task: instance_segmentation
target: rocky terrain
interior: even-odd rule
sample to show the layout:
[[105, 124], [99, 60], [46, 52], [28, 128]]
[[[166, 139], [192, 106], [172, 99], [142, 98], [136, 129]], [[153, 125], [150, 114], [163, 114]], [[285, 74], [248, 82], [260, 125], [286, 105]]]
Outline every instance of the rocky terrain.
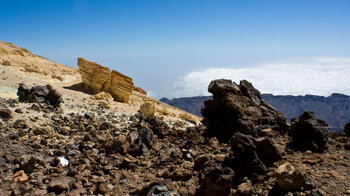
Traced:
[[[288, 96], [265, 94], [260, 95], [265, 100], [278, 110], [284, 114], [288, 122], [293, 118], [298, 116], [306, 110], [310, 110], [314, 112], [316, 116], [327, 121], [329, 128], [333, 131], [342, 131], [344, 124], [350, 121], [350, 96], [345, 95], [341, 94], [334, 93], [328, 97], [312, 95], [300, 96]], [[211, 96], [199, 96], [197, 97], [191, 97], [177, 98], [170, 100], [166, 98], [162, 98], [161, 101], [189, 112], [196, 115], [201, 116], [200, 110], [205, 106], [203, 104], [206, 99], [211, 99]]]
[[[82, 78], [81, 71], [70, 67], [71, 73], [61, 72], [63, 81], [41, 73], [29, 73], [17, 66], [9, 66], [0, 65], [1, 72], [0, 105], [0, 195], [174, 195], [345, 195], [350, 194], [350, 124], [345, 125], [344, 132], [335, 133], [329, 132], [327, 122], [317, 118], [312, 111], [306, 111], [288, 125], [284, 116], [265, 101], [251, 83], [243, 80], [239, 85], [227, 80], [217, 80], [210, 83], [208, 89], [213, 95], [213, 99], [206, 101], [202, 111], [203, 119], [158, 101], [135, 89], [130, 92], [128, 102], [121, 102], [108, 92], [99, 90], [95, 94]], [[46, 66], [37, 61], [36, 67]], [[58, 65], [58, 71], [66, 68]], [[0, 52], [0, 56], [9, 55]]]

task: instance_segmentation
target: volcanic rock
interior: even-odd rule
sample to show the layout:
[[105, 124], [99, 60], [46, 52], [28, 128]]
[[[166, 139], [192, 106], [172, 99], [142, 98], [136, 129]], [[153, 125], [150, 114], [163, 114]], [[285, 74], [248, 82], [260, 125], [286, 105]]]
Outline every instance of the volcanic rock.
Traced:
[[265, 174], [267, 171], [267, 167], [272, 165], [276, 161], [282, 158], [280, 153], [278, 149], [272, 143], [271, 139], [267, 138], [260, 138], [256, 139], [250, 136], [237, 132], [231, 139], [231, 148], [234, 155], [234, 159], [233, 168], [238, 171], [244, 175], [250, 175], [254, 173], [261, 174]]
[[328, 129], [328, 124], [324, 121], [320, 119], [317, 119], [312, 111], [306, 111], [298, 117], [294, 122], [292, 122], [290, 134], [292, 138], [291, 146], [295, 149], [302, 150], [310, 150], [314, 152], [323, 152], [325, 145], [327, 141]]
[[17, 94], [20, 102], [39, 103], [44, 103], [53, 106], [54, 108], [59, 107], [62, 101], [62, 97], [60, 93], [59, 93], [50, 85], [49, 84], [45, 86], [35, 86], [30, 89], [25, 85], [25, 84], [21, 83], [19, 85]]
[[349, 138], [350, 136], [350, 122], [346, 124], [345, 123], [344, 130], [345, 136], [346, 134]]
[[110, 93], [115, 100], [121, 102], [126, 103], [129, 101], [129, 97], [132, 93], [135, 88], [132, 78], [126, 76], [119, 72], [114, 70], [110, 71], [109, 68], [87, 60], [83, 58], [79, 57], [78, 62], [79, 71], [85, 87], [95, 93], [98, 93], [102, 91]]
[[275, 172], [275, 176], [278, 184], [279, 186], [280, 187], [285, 190], [295, 190], [300, 188], [305, 184], [306, 180], [303, 174], [296, 168], [292, 165], [290, 163], [286, 162], [278, 167]]
[[214, 164], [213, 166], [203, 169], [200, 174], [200, 187], [197, 191], [197, 194], [203, 196], [225, 196], [230, 194], [230, 190], [232, 185], [232, 181], [235, 175], [234, 171], [230, 168], [217, 165]]
[[240, 81], [239, 85], [229, 80], [220, 79], [222, 80], [215, 80], [210, 83], [207, 90], [213, 94], [213, 100], [207, 100], [204, 102], [205, 108], [202, 109], [201, 113], [204, 118], [202, 122], [207, 126], [209, 135], [211, 136], [215, 136], [222, 141], [228, 141], [229, 139], [234, 133], [239, 132], [255, 136], [259, 135], [259, 131], [269, 128], [276, 130], [282, 133], [286, 130], [286, 120], [282, 113], [279, 112], [261, 98], [260, 92], [252, 86], [252, 84], [245, 80]]
[[0, 109], [0, 118], [7, 119], [8, 119], [12, 118], [12, 114], [11, 110], [7, 109]]

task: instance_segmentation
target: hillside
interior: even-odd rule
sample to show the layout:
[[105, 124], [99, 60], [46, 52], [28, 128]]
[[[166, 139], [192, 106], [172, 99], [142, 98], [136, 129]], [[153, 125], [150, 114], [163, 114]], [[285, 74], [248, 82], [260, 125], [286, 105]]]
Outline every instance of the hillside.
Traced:
[[[79, 69], [66, 66], [33, 54], [28, 50], [1, 41], [0, 54], [0, 195], [99, 195], [178, 196], [182, 195], [197, 196], [292, 195], [318, 196], [350, 194], [350, 123], [347, 130], [339, 133], [330, 133], [324, 121], [315, 117], [312, 112], [305, 112], [291, 124], [287, 124], [285, 116], [263, 100], [258, 90], [249, 82], [244, 80], [237, 84], [229, 80], [215, 80], [210, 83], [208, 90], [214, 95], [214, 99], [206, 100], [202, 118], [191, 114], [150, 97], [139, 87], [135, 87], [131, 78], [107, 67], [82, 59], [78, 63]], [[191, 101], [195, 100], [198, 108], [206, 96], [182, 101], [192, 107]]]
[[[303, 111], [310, 110], [315, 112], [316, 116], [326, 121], [330, 125], [330, 129], [338, 131], [343, 129], [344, 125], [348, 122], [350, 122], [350, 96], [335, 93], [328, 97], [311, 95], [301, 96], [277, 96], [269, 94], [262, 94], [262, 98], [264, 99], [278, 110], [283, 113], [286, 117], [288, 122], [292, 118], [299, 116]], [[197, 96], [199, 97], [194, 97], [176, 98], [171, 100], [164, 98], [160, 100], [173, 106], [184, 110], [199, 116], [201, 116], [200, 110], [204, 107], [203, 102], [206, 100], [211, 98], [211, 96]]]

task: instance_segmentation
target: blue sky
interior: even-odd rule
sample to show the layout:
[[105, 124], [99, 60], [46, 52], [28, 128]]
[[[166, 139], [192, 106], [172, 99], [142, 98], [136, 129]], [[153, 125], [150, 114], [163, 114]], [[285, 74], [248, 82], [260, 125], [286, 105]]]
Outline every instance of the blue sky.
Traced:
[[[269, 62], [291, 63], [288, 67], [303, 63], [310, 68], [315, 64], [310, 63], [310, 59], [332, 57], [335, 61], [328, 63], [339, 65], [339, 59], [350, 58], [350, 1], [346, 0], [146, 0], [45, 0], [0, 0], [0, 40], [14, 43], [30, 50], [34, 53], [70, 66], [76, 66], [77, 57], [83, 57], [122, 72], [134, 78], [136, 85], [143, 87], [155, 97], [191, 96], [197, 92], [172, 94], [173, 90], [178, 89], [183, 79], [194, 73], [203, 73], [202, 77], [224, 77], [216, 74], [203, 74], [210, 69], [236, 69], [258, 67]], [[350, 65], [346, 61], [341, 61], [342, 66], [346, 68]], [[349, 89], [333, 89], [347, 94]], [[341, 83], [350, 86], [350, 81], [341, 81]], [[235, 75], [234, 80], [245, 79]], [[299, 93], [307, 93], [309, 89], [305, 89]]]

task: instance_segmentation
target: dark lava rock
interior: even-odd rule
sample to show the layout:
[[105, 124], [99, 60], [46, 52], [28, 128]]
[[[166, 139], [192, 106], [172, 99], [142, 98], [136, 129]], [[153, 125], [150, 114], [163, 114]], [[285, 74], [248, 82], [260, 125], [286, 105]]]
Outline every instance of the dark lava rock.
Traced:
[[0, 109], [0, 118], [4, 119], [8, 119], [12, 118], [12, 114], [11, 110], [7, 109]]
[[154, 134], [158, 135], [161, 139], [165, 137], [170, 129], [168, 125], [164, 122], [158, 118], [152, 115], [141, 115], [140, 118], [140, 122], [148, 127], [152, 130]]
[[107, 183], [102, 183], [98, 185], [94, 193], [96, 194], [100, 194], [105, 195], [107, 192], [108, 194], [108, 188]]
[[52, 179], [51, 180], [48, 186], [48, 192], [56, 192], [54, 193], [59, 194], [63, 192], [69, 192], [71, 188], [72, 184], [73, 183], [71, 178], [69, 177], [64, 176], [60, 176]]
[[272, 165], [276, 161], [281, 159], [282, 157], [278, 149], [272, 143], [271, 139], [267, 138], [260, 138], [256, 139], [252, 137], [238, 132], [231, 139], [231, 148], [234, 155], [233, 168], [241, 174], [244, 175], [251, 175], [255, 173], [258, 174], [265, 174], [267, 171], [267, 167]]
[[325, 145], [327, 141], [328, 129], [328, 124], [324, 121], [320, 119], [317, 119], [312, 111], [306, 111], [298, 117], [294, 122], [292, 122], [290, 134], [292, 137], [292, 141], [290, 145], [293, 148], [297, 150], [310, 150], [314, 152], [323, 152]]
[[84, 115], [85, 118], [89, 120], [92, 119], [94, 119], [94, 114], [90, 112], [86, 112]]
[[142, 155], [146, 155], [148, 152], [148, 148], [150, 148], [156, 143], [157, 139], [158, 138], [154, 135], [152, 130], [147, 128], [142, 128], [139, 130], [135, 130], [129, 133], [128, 140], [130, 143], [130, 147], [129, 154], [134, 155], [132, 156]]
[[282, 113], [279, 112], [261, 98], [260, 92], [252, 86], [252, 84], [245, 80], [240, 81], [239, 85], [229, 80], [220, 79], [222, 80], [215, 80], [210, 83], [207, 90], [213, 94], [213, 100], [207, 100], [204, 102], [205, 108], [203, 108], [201, 112], [203, 117], [203, 124], [207, 126], [209, 136], [216, 136], [221, 141], [228, 141], [234, 133], [239, 132], [255, 136], [259, 135], [259, 131], [264, 129], [271, 128], [282, 133], [287, 129], [286, 120]]
[[201, 155], [199, 156], [196, 158], [195, 158], [194, 163], [194, 167], [197, 171], [198, 170], [204, 167], [210, 160], [209, 156], [205, 155]]
[[35, 86], [30, 89], [25, 84], [21, 83], [19, 85], [17, 94], [20, 102], [24, 102], [35, 103], [33, 102], [41, 103], [45, 103], [49, 105], [53, 106], [53, 108], [60, 107], [61, 101], [62, 103], [62, 98], [61, 94], [56, 91], [51, 85], [41, 86]]
[[350, 122], [346, 124], [345, 124], [344, 128], [344, 132], [346, 136], [350, 137]]
[[200, 188], [197, 190], [196, 195], [207, 196], [223, 196], [230, 195], [230, 191], [232, 184], [233, 179], [235, 175], [234, 171], [230, 168], [226, 167], [222, 167], [221, 165], [214, 165], [210, 167], [207, 167], [201, 171], [200, 176]]

